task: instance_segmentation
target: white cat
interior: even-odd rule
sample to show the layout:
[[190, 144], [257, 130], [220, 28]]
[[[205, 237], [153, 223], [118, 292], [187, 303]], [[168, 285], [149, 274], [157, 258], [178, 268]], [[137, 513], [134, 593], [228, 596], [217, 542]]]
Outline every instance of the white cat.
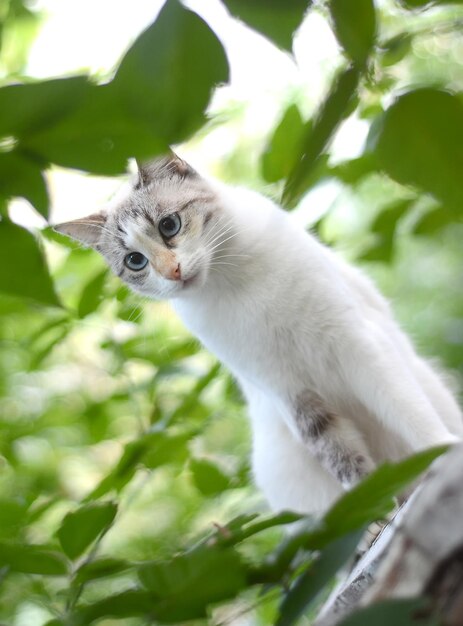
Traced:
[[426, 447], [458, 441], [463, 435], [462, 414], [442, 376], [418, 354], [392, 317], [389, 306], [366, 276], [343, 261], [295, 223], [290, 215], [257, 193], [204, 179], [175, 155], [140, 167], [138, 180], [129, 196], [112, 210], [56, 226], [57, 230], [97, 249], [106, 258], [112, 270], [134, 290], [154, 298], [169, 298], [186, 325], [235, 375], [248, 402], [253, 432], [253, 468], [255, 479], [274, 510], [287, 509], [307, 513], [322, 514], [334, 499], [385, 459], [397, 459]]

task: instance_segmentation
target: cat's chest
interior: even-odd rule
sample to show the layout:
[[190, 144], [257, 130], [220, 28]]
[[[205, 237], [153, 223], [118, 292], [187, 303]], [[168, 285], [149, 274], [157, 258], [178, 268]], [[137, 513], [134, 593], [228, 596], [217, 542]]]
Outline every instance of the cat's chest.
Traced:
[[281, 354], [285, 346], [292, 341], [284, 329], [277, 331], [275, 315], [265, 307], [251, 300], [242, 299], [238, 302], [218, 299], [214, 301], [206, 300], [192, 304], [187, 302], [177, 302], [174, 306], [187, 327], [200, 341], [238, 376], [247, 378], [255, 382], [269, 381], [273, 378], [282, 375], [278, 370], [283, 369]]

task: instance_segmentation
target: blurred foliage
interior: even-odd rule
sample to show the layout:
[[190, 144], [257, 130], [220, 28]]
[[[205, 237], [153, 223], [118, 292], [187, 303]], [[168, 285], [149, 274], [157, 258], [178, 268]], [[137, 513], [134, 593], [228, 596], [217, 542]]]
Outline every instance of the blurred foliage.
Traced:
[[[228, 79], [227, 59], [220, 41], [203, 20], [175, 0], [168, 0], [155, 22], [135, 41], [108, 82], [100, 85], [89, 75], [17, 83], [24, 72], [28, 49], [41, 18], [28, 1], [4, 0], [0, 5], [2, 43], [0, 65], [4, 85], [0, 89], [0, 342], [0, 622], [17, 626], [111, 624], [122, 619], [125, 624], [202, 622], [231, 625], [246, 612], [248, 623], [288, 625], [313, 614], [339, 568], [349, 559], [365, 525], [386, 515], [393, 505], [392, 497], [423, 471], [441, 450], [427, 452], [398, 464], [384, 466], [340, 500], [322, 520], [303, 520], [291, 513], [267, 517], [248, 476], [249, 434], [241, 398], [231, 377], [184, 330], [165, 304], [142, 302], [108, 274], [100, 258], [47, 229], [33, 233], [10, 221], [10, 199], [23, 197], [43, 216], [49, 216], [47, 172], [53, 164], [112, 175], [124, 172], [128, 157], [146, 157], [180, 141], [200, 142], [219, 128], [238, 123], [243, 110], [232, 102], [226, 115], [207, 120], [205, 111], [214, 88]], [[463, 373], [463, 295], [461, 289], [463, 130], [462, 9], [458, 3], [405, 1], [375, 6], [372, 0], [333, 0], [318, 4], [301, 1], [226, 0], [229, 11], [288, 51], [293, 33], [307, 11], [319, 11], [329, 22], [340, 45], [337, 71], [318, 105], [307, 116], [299, 93], [283, 97], [281, 115], [264, 137], [243, 139], [224, 157], [221, 168], [229, 177], [261, 187], [298, 213], [327, 184], [339, 190], [335, 203], [311, 224], [323, 240], [342, 246], [345, 254], [364, 263], [395, 303], [399, 317], [428, 354], [438, 355], [447, 366]], [[346, 624], [417, 623], [416, 600], [386, 603], [358, 612]], [[367, 124], [370, 132], [360, 155], [345, 161], [335, 160], [332, 141], [353, 118]], [[282, 529], [298, 520], [297, 530], [286, 536]]]

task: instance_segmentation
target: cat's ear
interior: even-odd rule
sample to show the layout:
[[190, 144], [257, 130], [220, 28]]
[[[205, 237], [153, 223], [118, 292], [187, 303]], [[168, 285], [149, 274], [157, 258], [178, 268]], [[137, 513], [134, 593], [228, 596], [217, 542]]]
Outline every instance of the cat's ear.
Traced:
[[89, 247], [96, 247], [100, 239], [106, 223], [106, 215], [103, 213], [96, 213], [85, 217], [55, 225], [54, 230], [70, 237], [80, 242]]
[[137, 187], [143, 187], [148, 185], [156, 180], [160, 180], [164, 178], [170, 178], [177, 177], [183, 179], [197, 175], [196, 171], [185, 161], [171, 151], [168, 156], [156, 158], [147, 162], [141, 162], [137, 160], [138, 172], [138, 182]]

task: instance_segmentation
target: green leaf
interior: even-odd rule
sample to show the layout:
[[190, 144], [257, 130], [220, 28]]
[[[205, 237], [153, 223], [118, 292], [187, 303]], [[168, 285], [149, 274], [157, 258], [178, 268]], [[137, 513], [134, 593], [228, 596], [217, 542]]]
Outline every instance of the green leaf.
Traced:
[[195, 486], [205, 497], [215, 496], [226, 490], [230, 485], [230, 479], [217, 465], [206, 459], [191, 459], [190, 464], [190, 468]]
[[240, 519], [239, 517], [234, 524], [233, 522], [226, 525], [226, 529], [232, 533], [230, 538], [225, 541], [233, 545], [267, 529], [291, 524], [304, 518], [303, 515], [288, 511], [284, 511], [277, 514], [261, 517], [257, 519], [254, 515], [248, 521], [245, 517], [242, 523], [237, 524]]
[[80, 319], [95, 311], [101, 303], [102, 299], [102, 291], [108, 275], [108, 270], [106, 269], [99, 273], [86, 284], [82, 292], [78, 305], [77, 314]]
[[339, 163], [328, 170], [329, 174], [335, 177], [342, 182], [346, 184], [355, 186], [360, 180], [376, 171], [378, 167], [373, 155], [367, 151], [360, 157]]
[[392, 259], [394, 251], [394, 242], [398, 223], [414, 203], [416, 199], [407, 199], [405, 200], [400, 200], [384, 208], [374, 221], [371, 227], [371, 232], [376, 235], [376, 243], [359, 257], [360, 260], [390, 262]]
[[399, 0], [402, 5], [409, 9], [422, 8], [426, 8], [431, 7], [437, 4], [463, 4], [463, 0]]
[[375, 41], [376, 31], [376, 12], [373, 0], [330, 0], [329, 7], [334, 28], [334, 32], [338, 41], [352, 61], [360, 65], [365, 64]]
[[110, 595], [99, 601], [89, 605], [80, 607], [73, 612], [70, 622], [73, 626], [87, 626], [94, 621], [100, 618], [105, 617], [125, 618], [152, 614], [155, 604], [155, 600], [149, 592], [139, 589], [131, 589], [114, 595]]
[[261, 161], [262, 171], [264, 179], [268, 182], [276, 182], [288, 176], [293, 165], [294, 157], [298, 153], [298, 149], [304, 127], [304, 123], [297, 105], [291, 104], [286, 110], [273, 135], [265, 149]]
[[204, 617], [209, 604], [232, 598], [246, 586], [246, 568], [237, 552], [231, 548], [201, 546], [192, 551], [175, 557], [170, 561], [147, 563], [139, 567], [139, 576], [142, 583], [159, 601], [154, 613], [158, 619], [170, 623], [184, 620]]
[[305, 613], [309, 610], [319, 594], [332, 579], [336, 573], [353, 553], [362, 535], [362, 531], [357, 531], [333, 542], [320, 553], [309, 566], [297, 579], [285, 598], [280, 608], [276, 626], [291, 626]]
[[224, 3], [232, 15], [240, 19], [252, 28], [256, 29], [282, 48], [291, 51], [293, 34], [302, 21], [305, 12], [312, 3], [311, 0], [271, 0], [224, 0]]
[[463, 188], [461, 182], [461, 173], [463, 169], [463, 103], [458, 97], [447, 92], [423, 87], [400, 97], [385, 113], [379, 126], [376, 130], [376, 153], [380, 166], [394, 179], [403, 184], [415, 185], [432, 194], [450, 208], [461, 212], [463, 204]]
[[77, 585], [83, 584], [89, 581], [104, 578], [118, 574], [133, 567], [133, 564], [123, 560], [109, 557], [104, 557], [89, 562], [85, 562], [76, 572], [75, 577], [75, 581]]
[[206, 23], [196, 14], [187, 9], [176, 0], [168, 0], [156, 20], [137, 40], [122, 59], [112, 86], [119, 94], [129, 116], [145, 119], [149, 124], [154, 124], [159, 137], [168, 143], [177, 143], [185, 139], [202, 125], [205, 119], [204, 113], [210, 99], [213, 87], [228, 80], [228, 63], [221, 43]]
[[427, 212], [418, 220], [413, 229], [414, 235], [427, 236], [432, 235], [450, 224], [454, 224], [458, 219], [454, 212], [448, 210], [442, 205]]
[[32, 574], [38, 574], [46, 576], [62, 576], [67, 575], [68, 569], [66, 561], [62, 554], [50, 549], [46, 546], [36, 545], [27, 545], [15, 543], [6, 543], [0, 542], [0, 568], [6, 566], [13, 571]]
[[322, 104], [314, 121], [306, 123], [299, 154], [295, 155], [294, 161], [295, 165], [288, 176], [283, 194], [283, 203], [292, 208], [307, 189], [307, 182], [318, 163], [326, 146], [340, 124], [348, 113], [355, 95], [360, 75], [356, 68], [347, 68], [338, 75], [334, 80], [328, 95]]
[[27, 84], [10, 85], [0, 88], [0, 136], [25, 137], [54, 125], [62, 118], [80, 105], [81, 101], [86, 98], [91, 87], [86, 76], [76, 76], [78, 77], [62, 78]]
[[208, 26], [199, 16], [183, 7], [177, 0], [168, 0], [156, 20], [135, 42], [123, 58], [113, 81], [101, 86], [89, 85], [77, 108], [51, 127], [46, 127], [23, 138], [19, 145], [38, 158], [64, 166], [107, 175], [119, 174], [125, 171], [129, 156], [144, 159], [166, 151], [168, 144], [181, 142], [204, 123], [206, 109], [214, 86], [228, 79], [228, 65], [222, 45]]
[[10, 152], [0, 153], [0, 195], [8, 198], [17, 196], [22, 197], [29, 201], [36, 209], [41, 214], [48, 219], [48, 206], [49, 202], [47, 189], [44, 177], [38, 164], [16, 151]]
[[175, 465], [183, 464], [187, 459], [189, 455], [188, 445], [190, 441], [196, 433], [196, 431], [190, 431], [174, 434], [166, 432], [158, 432], [149, 437], [144, 454], [141, 461], [145, 467], [152, 469], [162, 466], [166, 464]]
[[[52, 126], [23, 138], [19, 144], [20, 148], [39, 159], [65, 167], [79, 169], [102, 175], [113, 175], [126, 172], [128, 158], [133, 156], [143, 159], [166, 150], [166, 144], [157, 126], [157, 121], [155, 117], [149, 122], [139, 116], [139, 112], [130, 110], [113, 84], [109, 83], [101, 86], [91, 85], [86, 97], [75, 110]], [[167, 109], [169, 104], [163, 104]]]
[[4, 497], [0, 497], [0, 535], [3, 537], [12, 537], [17, 535], [19, 529], [24, 526], [27, 518], [27, 507], [25, 503], [19, 499], [8, 499]]
[[386, 462], [351, 490], [345, 494], [335, 503], [324, 517], [320, 537], [324, 540], [331, 540], [345, 533], [359, 529], [372, 522], [385, 518], [394, 505], [393, 498], [400, 493], [426, 470], [434, 460], [447, 451], [448, 446], [441, 446], [420, 452], [406, 459], [396, 463]]
[[111, 502], [93, 503], [83, 505], [75, 511], [69, 513], [65, 516], [57, 533], [58, 538], [64, 551], [69, 558], [74, 559], [81, 555], [92, 542], [103, 532], [107, 530], [113, 521], [117, 512], [117, 505]]
[[411, 599], [391, 599], [378, 602], [370, 606], [358, 609], [351, 614], [339, 623], [340, 626], [437, 626], [442, 623], [438, 618], [434, 617], [427, 609], [429, 601], [424, 598], [413, 598]]
[[381, 43], [381, 56], [380, 58], [382, 66], [387, 67], [395, 64], [399, 62], [410, 52], [413, 40], [412, 36], [408, 33], [401, 33]]
[[61, 306], [54, 291], [53, 284], [37, 241], [33, 235], [26, 230], [5, 219], [0, 222], [0, 290], [8, 294], [31, 299], [39, 303], [49, 306]]
[[98, 498], [112, 490], [120, 491], [132, 478], [139, 466], [143, 463], [146, 467], [153, 469], [166, 464], [182, 464], [188, 456], [188, 443], [195, 433], [190, 431], [173, 435], [166, 431], [148, 432], [137, 439], [126, 444], [123, 454], [113, 470], [109, 473], [89, 495], [86, 500]]

